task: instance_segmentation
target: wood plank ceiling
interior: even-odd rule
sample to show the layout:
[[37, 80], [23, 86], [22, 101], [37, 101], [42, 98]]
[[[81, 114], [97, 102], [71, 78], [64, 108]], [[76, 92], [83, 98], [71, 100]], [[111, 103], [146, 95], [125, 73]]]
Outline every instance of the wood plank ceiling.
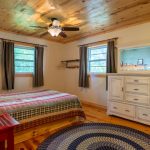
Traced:
[[[50, 40], [55, 40], [59, 42], [67, 42], [71, 41], [96, 34], [114, 30], [115, 29], [129, 25], [146, 22], [150, 21], [150, 0], [0, 0], [0, 29], [20, 34], [44, 38]], [[45, 34], [46, 30], [42, 29], [31, 28], [30, 26], [33, 25], [48, 26], [51, 22], [51, 18], [57, 17], [61, 22], [61, 26], [79, 26], [81, 31], [72, 32], [66, 30], [67, 38], [57, 37], [51, 37], [49, 33]]]

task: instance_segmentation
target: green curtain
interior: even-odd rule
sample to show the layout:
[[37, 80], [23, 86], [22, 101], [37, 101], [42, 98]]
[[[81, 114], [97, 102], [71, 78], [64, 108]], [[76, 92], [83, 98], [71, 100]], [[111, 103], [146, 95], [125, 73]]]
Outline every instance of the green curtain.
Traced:
[[39, 87], [44, 85], [43, 72], [43, 61], [44, 47], [39, 46], [35, 46], [35, 64], [34, 68], [33, 83], [34, 88], [35, 87]]
[[14, 89], [14, 78], [15, 74], [14, 61], [14, 43], [10, 41], [7, 41], [3, 40], [2, 43], [2, 89], [5, 90], [10, 90]]
[[80, 56], [80, 61], [79, 76], [79, 87], [88, 88], [89, 86], [89, 80], [87, 70], [87, 58], [88, 50], [86, 46], [82, 46], [82, 48], [81, 46], [79, 50]]

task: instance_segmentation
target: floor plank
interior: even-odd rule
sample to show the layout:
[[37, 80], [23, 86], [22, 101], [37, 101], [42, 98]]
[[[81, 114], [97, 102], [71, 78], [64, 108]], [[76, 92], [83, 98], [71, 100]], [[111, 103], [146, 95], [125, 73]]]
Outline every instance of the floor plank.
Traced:
[[[101, 108], [98, 108], [91, 105], [84, 105], [83, 103], [83, 108], [85, 112], [87, 120], [86, 122], [99, 122], [110, 123], [115, 124], [122, 125], [136, 129], [144, 132], [148, 134], [150, 134], [150, 126], [149, 126], [135, 122], [124, 119], [117, 117], [112, 116], [108, 116], [105, 109]], [[53, 133], [47, 133], [47, 134], [36, 137], [21, 143], [15, 145], [15, 150], [21, 150], [21, 148], [24, 148], [24, 150], [36, 150], [37, 146], [45, 139], [50, 135]]]

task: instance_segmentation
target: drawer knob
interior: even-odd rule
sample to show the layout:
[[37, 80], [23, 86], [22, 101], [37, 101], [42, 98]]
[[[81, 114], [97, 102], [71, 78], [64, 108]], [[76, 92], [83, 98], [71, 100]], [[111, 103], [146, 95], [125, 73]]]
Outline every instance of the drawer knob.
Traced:
[[134, 82], [139, 82], [139, 80], [134, 80]]
[[115, 109], [117, 109], [117, 107], [112, 107]]
[[140, 100], [136, 98], [133, 100], [137, 101]]
[[129, 110], [125, 110], [127, 112], [131, 112]]
[[138, 91], [140, 89], [135, 89], [133, 90]]
[[143, 114], [143, 116], [149, 116], [147, 114]]

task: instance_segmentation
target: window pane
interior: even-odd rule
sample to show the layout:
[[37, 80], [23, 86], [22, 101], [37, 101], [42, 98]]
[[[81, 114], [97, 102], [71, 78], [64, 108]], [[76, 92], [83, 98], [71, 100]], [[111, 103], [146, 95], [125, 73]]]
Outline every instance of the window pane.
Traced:
[[105, 73], [106, 71], [106, 67], [90, 67], [90, 72], [95, 73]]
[[34, 66], [34, 62], [32, 61], [33, 62], [23, 61], [15, 61], [15, 66], [18, 66], [16, 67], [20, 66], [24, 67], [22, 66], [29, 67], [31, 66], [32, 68]]
[[35, 52], [34, 48], [30, 47], [20, 46], [16, 45], [14, 50], [15, 54], [15, 72], [22, 73], [33, 73], [34, 71], [34, 50]]
[[15, 54], [15, 59], [19, 59], [28, 60], [34, 60], [34, 55], [30, 55], [20, 54]]
[[22, 73], [33, 73], [34, 71], [34, 67], [15, 67], [15, 72]]
[[106, 54], [107, 53], [103, 54], [98, 53], [100, 54], [91, 55], [90, 60], [105, 59], [106, 59]]
[[107, 51], [107, 45], [102, 45], [100, 46], [88, 48], [88, 66], [89, 72], [96, 73], [106, 73], [106, 67]]
[[91, 54], [104, 53], [108, 52], [107, 51], [107, 46], [105, 46], [101, 47], [91, 48]]
[[15, 45], [15, 53], [19, 53], [26, 54], [34, 55], [34, 48], [33, 47], [21, 46]]
[[93, 61], [95, 62], [90, 62], [90, 66], [94, 66], [92, 67], [97, 66], [106, 66], [106, 61]]

